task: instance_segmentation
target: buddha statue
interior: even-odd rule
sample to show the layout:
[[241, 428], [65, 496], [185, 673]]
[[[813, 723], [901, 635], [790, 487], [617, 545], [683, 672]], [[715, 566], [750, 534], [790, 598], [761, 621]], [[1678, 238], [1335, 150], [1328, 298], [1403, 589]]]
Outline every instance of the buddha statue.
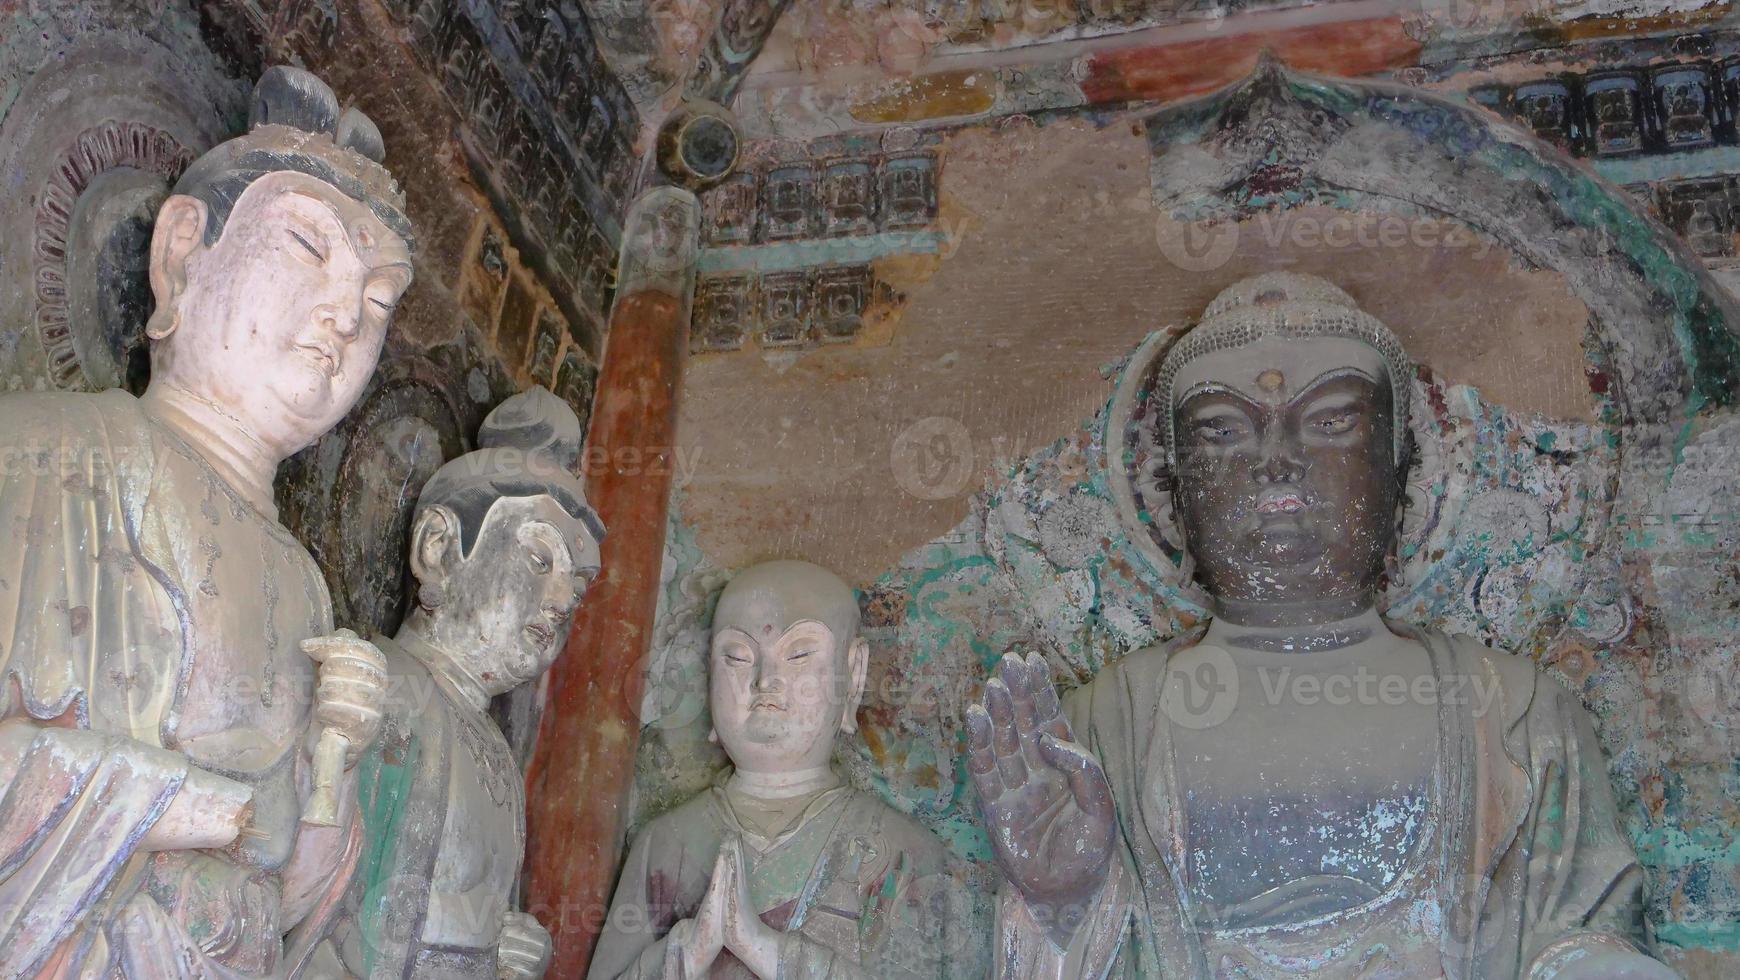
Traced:
[[410, 563], [418, 585], [415, 605], [394, 638], [378, 640], [391, 678], [380, 739], [361, 764], [360, 803], [367, 831], [361, 866], [335, 937], [343, 973], [361, 977], [530, 980], [543, 975], [551, 955], [550, 936], [534, 917], [514, 909], [514, 887], [524, 856], [525, 810], [523, 778], [502, 732], [488, 714], [490, 699], [541, 677], [562, 650], [572, 614], [599, 568], [603, 529], [573, 471], [583, 441], [578, 419], [569, 406], [540, 386], [504, 400], [482, 423], [476, 450], [443, 464], [421, 491], [412, 518]]
[[1642, 951], [1641, 870], [1619, 825], [1601, 751], [1581, 703], [1527, 660], [1467, 639], [1405, 628], [1378, 614], [1379, 583], [1397, 536], [1399, 503], [1410, 452], [1408, 417], [1413, 367], [1393, 333], [1327, 281], [1274, 272], [1229, 287], [1166, 353], [1148, 394], [1180, 534], [1213, 617], [1200, 641], [1132, 653], [1060, 701], [1041, 658], [1006, 655], [968, 718], [969, 770], [1005, 884], [997, 904], [999, 977], [1418, 978], [1566, 980], [1673, 977]]
[[346, 889], [361, 839], [355, 808], [356, 760], [375, 737], [386, 679], [378, 650], [333, 625], [328, 587], [310, 555], [278, 521], [272, 486], [278, 464], [331, 429], [356, 402], [372, 374], [396, 303], [411, 281], [411, 232], [375, 126], [309, 73], [284, 67], [267, 70], [254, 91], [249, 130], [193, 162], [157, 215], [148, 268], [157, 306], [147, 325], [153, 374], [145, 393], [21, 393], [0, 397], [0, 524], [12, 545], [0, 565], [0, 976], [296, 977]]
[[831, 572], [804, 561], [772, 561], [739, 572], [719, 596], [712, 627], [709, 697], [714, 733], [733, 764], [706, 793], [649, 822], [632, 844], [589, 969], [591, 980], [652, 980], [656, 978], [861, 978], [976, 977], [984, 974], [969, 897], [937, 838], [880, 799], [847, 786], [830, 764], [837, 733], [852, 733], [866, 678], [868, 645], [858, 634], [859, 608], [852, 589]]

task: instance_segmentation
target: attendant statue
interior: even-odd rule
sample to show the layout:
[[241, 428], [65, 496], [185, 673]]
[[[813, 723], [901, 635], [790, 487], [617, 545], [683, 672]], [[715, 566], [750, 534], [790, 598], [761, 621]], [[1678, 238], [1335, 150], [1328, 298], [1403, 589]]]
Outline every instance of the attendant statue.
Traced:
[[375, 127], [306, 71], [271, 68], [254, 90], [250, 132], [215, 148], [191, 165], [159, 212], [150, 251], [152, 378], [146, 393], [27, 393], [0, 397], [0, 525], [10, 546], [0, 565], [0, 976], [295, 977], [346, 888], [360, 841], [353, 763], [377, 731], [385, 679], [378, 651], [333, 625], [328, 589], [312, 558], [278, 521], [272, 485], [278, 463], [330, 430], [354, 404], [373, 372], [394, 306], [411, 281], [411, 233]]
[[360, 800], [367, 830], [362, 866], [336, 934], [345, 972], [369, 978], [537, 978], [550, 960], [550, 937], [536, 919], [515, 909], [512, 892], [524, 857], [525, 811], [523, 779], [505, 738], [487, 711], [491, 698], [540, 677], [563, 649], [572, 613], [598, 570], [603, 529], [573, 472], [583, 437], [573, 409], [540, 386], [507, 399], [484, 419], [476, 450], [444, 464], [421, 491], [412, 520], [410, 564], [418, 582], [417, 603], [394, 638], [379, 640], [391, 676], [381, 738], [363, 762]]
[[707, 792], [651, 822], [634, 841], [590, 965], [591, 980], [703, 978], [905, 978], [984, 975], [974, 964], [975, 932], [969, 903], [939, 841], [916, 822], [876, 798], [845, 785], [830, 764], [836, 733], [852, 732], [866, 677], [868, 645], [858, 636], [859, 610], [853, 591], [833, 573], [807, 562], [774, 561], [743, 570], [721, 592], [712, 625], [710, 700], [714, 734], [734, 765]]
[[1148, 397], [1170, 473], [1175, 517], [1214, 617], [1200, 643], [1133, 653], [1060, 702], [1041, 659], [1007, 655], [968, 718], [969, 768], [1005, 884], [998, 906], [999, 977], [1360, 978], [1657, 978], [1674, 974], [1640, 952], [1642, 872], [1619, 826], [1602, 756], [1583, 706], [1526, 660], [1466, 639], [1404, 629], [1374, 611], [1380, 578], [1397, 534], [1398, 503], [1409, 454], [1410, 363], [1395, 336], [1336, 287], [1312, 277], [1274, 272], [1229, 287], [1165, 356]]

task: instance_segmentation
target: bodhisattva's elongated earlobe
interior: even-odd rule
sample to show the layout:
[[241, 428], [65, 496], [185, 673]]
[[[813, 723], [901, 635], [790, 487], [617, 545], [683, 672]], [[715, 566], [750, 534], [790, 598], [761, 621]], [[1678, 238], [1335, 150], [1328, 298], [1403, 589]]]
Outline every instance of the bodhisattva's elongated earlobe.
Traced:
[[149, 276], [156, 303], [155, 309], [146, 326], [146, 334], [150, 340], [161, 340], [171, 335], [179, 325], [179, 305], [186, 289], [188, 259], [201, 244], [209, 216], [207, 205], [197, 198], [186, 195], [173, 195], [162, 205], [154, 229], [150, 253]]
[[867, 641], [862, 638], [856, 638], [849, 647], [848, 654], [849, 688], [840, 727], [841, 733], [852, 734], [858, 730], [856, 716], [861, 704], [867, 680], [868, 648]]

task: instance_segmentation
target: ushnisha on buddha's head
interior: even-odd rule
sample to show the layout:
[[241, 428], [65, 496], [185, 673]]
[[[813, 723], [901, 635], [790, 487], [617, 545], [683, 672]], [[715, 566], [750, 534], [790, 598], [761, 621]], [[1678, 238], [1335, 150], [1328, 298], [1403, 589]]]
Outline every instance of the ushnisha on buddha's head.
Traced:
[[1303, 609], [1310, 618], [1348, 614], [1371, 605], [1396, 534], [1396, 516], [1408, 455], [1407, 399], [1413, 366], [1389, 328], [1357, 307], [1349, 295], [1321, 279], [1292, 273], [1269, 273], [1234, 284], [1211, 303], [1200, 323], [1177, 342], [1163, 361], [1156, 390], [1169, 410], [1162, 428], [1173, 484], [1175, 512], [1199, 580], [1221, 613], [1237, 617], [1255, 607]]
[[307, 71], [281, 66], [267, 70], [255, 88], [248, 133], [217, 146], [193, 163], [159, 211], [148, 264], [157, 306], [146, 328], [152, 347], [152, 386], [173, 386], [183, 395], [218, 408], [265, 449], [281, 458], [305, 447], [333, 426], [356, 402], [374, 369], [393, 309], [411, 281], [413, 239], [399, 188], [381, 164], [386, 149], [374, 124], [354, 108], [341, 111], [333, 91]]
[[715, 735], [739, 772], [778, 774], [828, 766], [836, 733], [856, 731], [856, 716], [866, 680], [868, 645], [858, 634], [859, 608], [853, 590], [833, 572], [808, 562], [784, 560], [762, 563], [740, 572], [723, 590], [714, 613], [710, 662], [710, 704]]
[[583, 440], [577, 416], [567, 404], [540, 386], [506, 399], [485, 419], [478, 436], [478, 449], [445, 463], [421, 491], [412, 520], [410, 564], [418, 583], [417, 603], [404, 627], [440, 650], [484, 696], [495, 696], [540, 676], [558, 656], [567, 637], [570, 617], [598, 572], [604, 529], [573, 472]]

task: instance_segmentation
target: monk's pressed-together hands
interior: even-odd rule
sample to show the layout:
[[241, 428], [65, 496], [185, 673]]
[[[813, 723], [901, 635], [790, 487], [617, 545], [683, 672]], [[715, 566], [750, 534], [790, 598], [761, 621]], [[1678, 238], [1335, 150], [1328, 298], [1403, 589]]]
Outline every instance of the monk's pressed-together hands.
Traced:
[[1111, 859], [1116, 817], [1110, 788], [1100, 762], [1075, 740], [1042, 657], [1008, 653], [986, 686], [983, 705], [972, 705], [967, 713], [968, 766], [1000, 870], [1021, 892], [1028, 905], [1058, 944], [1066, 944], [1104, 881]]
[[672, 929], [670, 939], [679, 948], [683, 977], [702, 977], [722, 951], [728, 950], [762, 980], [774, 980], [778, 975], [780, 933], [761, 920], [751, 897], [739, 839], [731, 838], [723, 843], [715, 863], [708, 889], [694, 917], [680, 922]]

